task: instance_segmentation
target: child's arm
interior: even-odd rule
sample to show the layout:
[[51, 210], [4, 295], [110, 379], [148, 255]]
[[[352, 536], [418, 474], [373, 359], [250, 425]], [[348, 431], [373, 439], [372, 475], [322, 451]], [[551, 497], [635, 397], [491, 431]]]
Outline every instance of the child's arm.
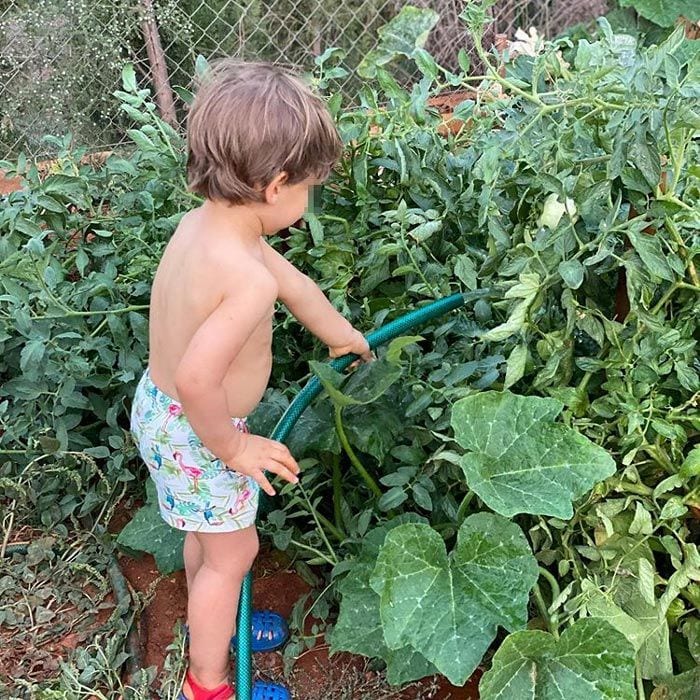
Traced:
[[278, 285], [265, 272], [256, 275], [249, 270], [247, 276], [236, 276], [245, 282], [227, 290], [222, 301], [193, 336], [176, 370], [175, 385], [186, 417], [205, 446], [227, 465], [236, 471], [251, 477], [271, 496], [275, 492], [262, 470], [268, 470], [293, 483], [298, 482], [299, 467], [285, 446], [280, 443], [240, 432], [233, 425], [228, 411], [223, 381], [231, 364], [252, 333], [261, 323], [276, 299]]
[[262, 242], [266, 265], [275, 278], [279, 288], [278, 297], [301, 324], [330, 348], [331, 357], [338, 357], [350, 353], [357, 354], [367, 361], [373, 358], [366, 340], [332, 305], [317, 285], [308, 277], [302, 273], [266, 243]]

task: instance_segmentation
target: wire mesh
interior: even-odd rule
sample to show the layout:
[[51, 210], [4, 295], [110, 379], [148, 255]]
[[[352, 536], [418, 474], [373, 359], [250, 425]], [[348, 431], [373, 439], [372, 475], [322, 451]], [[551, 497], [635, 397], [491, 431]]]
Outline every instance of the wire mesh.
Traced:
[[[393, 0], [0, 0], [0, 158], [11, 158], [23, 151], [33, 156], [50, 155], [51, 147], [43, 140], [44, 134], [72, 135], [75, 143], [98, 151], [122, 142], [129, 124], [112, 93], [119, 88], [121, 68], [126, 61], [134, 63], [141, 82], [152, 86], [164, 81], [154, 80], [154, 49], [165, 59], [160, 75], [165, 76], [167, 88], [190, 85], [197, 55], [213, 58], [228, 55], [275, 62], [306, 70], [312, 67], [314, 58], [333, 45], [345, 49], [345, 66], [351, 70], [378, 44], [378, 29], [399, 12], [406, 3]], [[541, 34], [552, 36], [566, 27], [604, 13], [607, 0], [498, 0], [493, 9], [492, 38], [501, 33], [512, 38], [517, 28], [536, 27]], [[413, 0], [411, 4], [436, 10], [442, 18], [429, 37], [428, 48], [445, 67], [455, 67], [458, 50], [471, 47], [460, 15], [467, 0]], [[341, 86], [351, 94], [359, 84], [357, 80]]]

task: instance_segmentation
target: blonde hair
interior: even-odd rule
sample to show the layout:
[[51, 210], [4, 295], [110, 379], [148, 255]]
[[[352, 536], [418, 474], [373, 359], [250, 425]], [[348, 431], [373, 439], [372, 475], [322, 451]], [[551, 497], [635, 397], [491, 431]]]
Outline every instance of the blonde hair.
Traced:
[[224, 200], [234, 204], [262, 201], [265, 187], [279, 174], [286, 173], [290, 185], [312, 177], [325, 179], [339, 157], [342, 145], [331, 116], [322, 100], [298, 78], [285, 69], [265, 63], [248, 63], [227, 59], [220, 62], [205, 76], [189, 112], [187, 126], [188, 152], [188, 183], [191, 190], [209, 199]]

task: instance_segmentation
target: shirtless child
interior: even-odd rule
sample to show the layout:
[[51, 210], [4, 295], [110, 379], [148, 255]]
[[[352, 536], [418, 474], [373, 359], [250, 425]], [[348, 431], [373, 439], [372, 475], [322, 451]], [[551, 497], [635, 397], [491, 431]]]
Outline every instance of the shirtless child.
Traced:
[[[316, 285], [271, 248], [264, 238], [300, 220], [308, 204], [311, 188], [325, 179], [340, 153], [341, 144], [331, 118], [320, 99], [295, 77], [274, 66], [224, 61], [213, 71], [198, 93], [188, 118], [188, 177], [190, 189], [206, 198], [202, 206], [186, 214], [167, 246], [154, 279], [151, 302], [149, 365], [136, 391], [132, 413], [132, 431], [157, 489], [161, 514], [170, 526], [186, 531], [184, 554], [188, 592], [189, 667], [181, 698], [188, 700], [228, 700], [236, 696], [228, 681], [229, 655], [241, 584], [259, 549], [255, 523], [259, 487], [274, 496], [275, 492], [264, 471], [293, 483], [298, 482], [299, 466], [284, 445], [247, 432], [245, 418], [263, 397], [271, 370], [272, 315], [278, 299], [310, 331], [330, 348], [331, 357], [352, 353], [371, 359], [366, 339], [336, 311]], [[282, 687], [257, 683], [253, 698], [289, 698]]]

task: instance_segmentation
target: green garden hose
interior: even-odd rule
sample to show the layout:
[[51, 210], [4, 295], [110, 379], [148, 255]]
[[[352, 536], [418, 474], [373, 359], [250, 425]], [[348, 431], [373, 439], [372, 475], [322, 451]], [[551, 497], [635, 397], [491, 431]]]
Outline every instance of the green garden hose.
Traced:
[[[251, 643], [252, 591], [252, 574], [248, 573], [243, 583], [239, 604], [236, 664], [236, 700], [252, 700], [252, 654]], [[402, 335], [409, 330], [463, 306], [469, 298], [460, 293], [438, 300], [405, 315], [389, 323], [368, 335], [367, 339], [371, 350]], [[297, 421], [304, 411], [321, 391], [322, 385], [317, 377], [313, 377], [300, 392], [290, 405], [271, 434], [271, 439], [281, 442], [285, 441]], [[356, 355], [348, 355], [332, 361], [331, 366], [338, 371], [344, 370], [354, 361], [358, 359]]]

